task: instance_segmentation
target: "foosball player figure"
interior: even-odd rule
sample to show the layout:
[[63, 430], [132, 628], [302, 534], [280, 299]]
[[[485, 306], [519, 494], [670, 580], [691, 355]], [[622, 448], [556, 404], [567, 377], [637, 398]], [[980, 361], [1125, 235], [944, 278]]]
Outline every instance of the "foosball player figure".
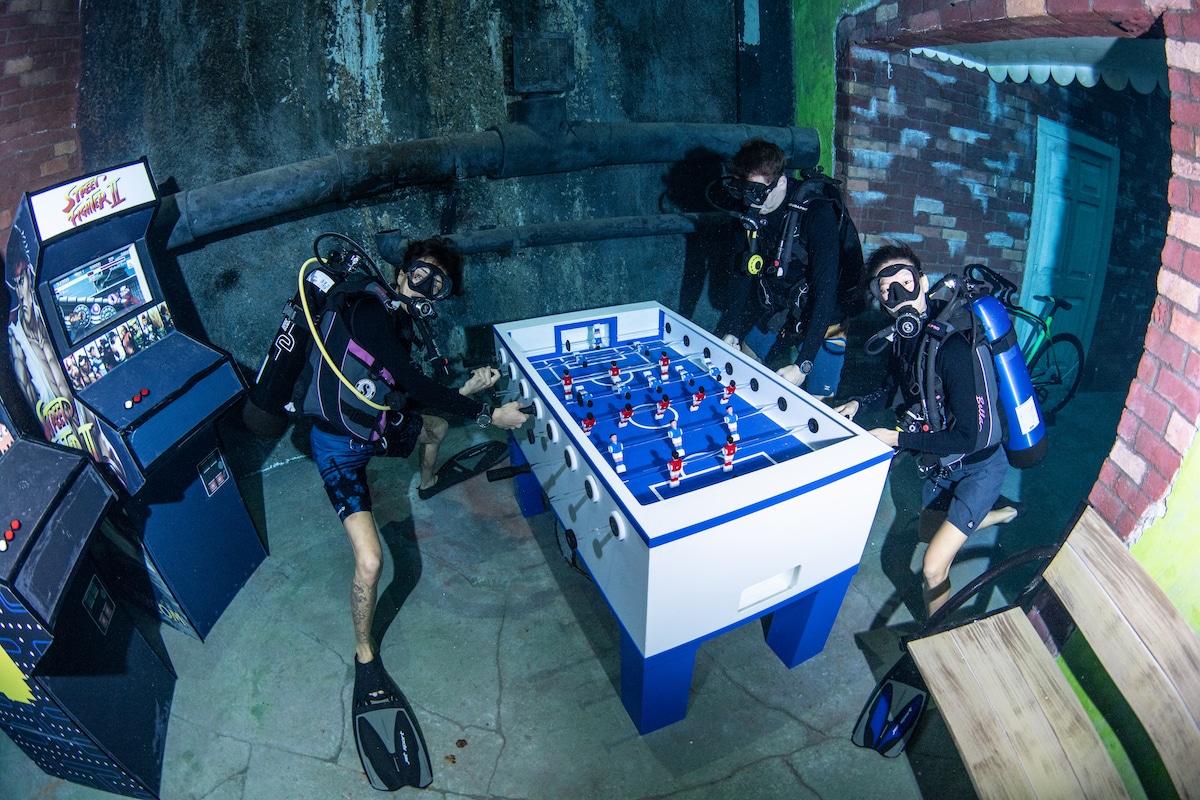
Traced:
[[570, 403], [574, 402], [574, 398], [572, 389], [573, 379], [568, 370], [564, 368], [562, 378], [562, 384], [564, 395], [564, 403]]
[[678, 451], [672, 451], [671, 459], [668, 463], [669, 477], [669, 485], [673, 488], [678, 487], [683, 473], [683, 463], [681, 455]]
[[612, 361], [609, 370], [610, 377], [613, 385], [614, 392], [619, 392], [620, 380], [620, 376], [621, 374], [620, 369], [616, 361]]
[[699, 386], [692, 396], [692, 402], [690, 408], [693, 412], [699, 409], [706, 396], [706, 392], [703, 386]]
[[591, 430], [595, 426], [596, 422], [593, 412], [589, 411], [581, 421], [581, 426], [583, 431], [586, 435], [590, 434]]
[[726, 443], [722, 448], [723, 457], [724, 461], [723, 466], [723, 472], [732, 472], [733, 462], [737, 447], [734, 440], [734, 437], [731, 435], [726, 437]]
[[620, 410], [618, 423], [619, 427], [626, 427], [633, 415], [633, 408], [630, 403], [626, 403], [623, 409]]
[[581, 406], [590, 403], [590, 393], [582, 386], [575, 389], [575, 396], [578, 402]]
[[668, 355], [666, 351], [661, 351], [660, 360], [659, 358], [661, 380], [666, 381], [669, 376], [670, 357]]
[[655, 391], [661, 387], [662, 383], [658, 377], [648, 371], [646, 372], [647, 380], [647, 384], [650, 391]]
[[737, 431], [738, 422], [738, 418], [732, 406], [728, 406], [726, 411], [723, 417], [723, 421], [727, 428], [730, 437], [735, 441], [739, 440], [740, 436]]
[[722, 405], [729, 403], [736, 390], [736, 382], [731, 380], [725, 387], [723, 395], [720, 401]]
[[722, 377], [722, 372], [720, 368], [714, 365], [713, 366], [710, 361], [707, 365], [708, 367], [708, 374], [713, 381], [720, 384]]
[[670, 400], [666, 393], [661, 392], [661, 387], [659, 387], [660, 397], [656, 405], [655, 420], [661, 420], [670, 407]]
[[617, 434], [614, 433], [610, 435], [610, 442], [608, 449], [614, 463], [616, 473], [622, 473], [627, 470], [623, 462], [623, 447], [618, 440]]
[[683, 436], [676, 419], [673, 417], [669, 424], [668, 435], [673, 449], [681, 455], [685, 455], [685, 451], [683, 445]]

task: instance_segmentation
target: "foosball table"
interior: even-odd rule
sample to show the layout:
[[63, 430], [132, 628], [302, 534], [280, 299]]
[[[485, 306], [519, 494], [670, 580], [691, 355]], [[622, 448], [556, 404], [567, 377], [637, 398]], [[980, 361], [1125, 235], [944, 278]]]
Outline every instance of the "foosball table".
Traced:
[[532, 406], [534, 422], [512, 436], [513, 464], [527, 466], [528, 474], [518, 477], [517, 497], [526, 515], [549, 508], [567, 532], [569, 542], [617, 617], [621, 639], [621, 692], [624, 705], [642, 734], [685, 718], [695, 656], [702, 641], [769, 614], [767, 643], [790, 669], [822, 651], [864, 549], [893, 451], [832, 409], [691, 322], [656, 303], [640, 303], [494, 325], [497, 356], [507, 380], [501, 398]]

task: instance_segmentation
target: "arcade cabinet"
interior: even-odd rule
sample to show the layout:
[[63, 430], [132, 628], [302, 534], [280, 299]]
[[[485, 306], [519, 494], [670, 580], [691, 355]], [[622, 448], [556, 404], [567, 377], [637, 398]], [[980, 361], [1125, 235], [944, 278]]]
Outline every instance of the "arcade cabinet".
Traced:
[[[93, 554], [93, 544], [102, 538], [116, 495], [90, 461], [78, 451], [21, 437], [8, 411], [10, 380], [0, 387], [0, 510], [5, 526], [0, 538], [0, 728], [47, 773], [72, 782], [131, 797], [158, 797], [168, 721], [176, 677], [171, 667], [146, 640], [110, 589], [109, 583]], [[18, 392], [13, 403], [24, 403]]]
[[24, 196], [16, 212], [7, 250], [6, 276], [13, 291], [9, 328], [13, 366], [24, 398], [36, 413], [46, 440], [86, 451], [123, 495], [123, 509], [134, 524], [136, 536], [110, 552], [130, 578], [116, 589], [137, 593], [150, 586], [139, 598], [172, 626], [202, 640], [267, 553], [221, 450], [214, 422], [240, 399], [245, 388], [229, 355], [176, 328], [146, 237], [160, 202], [146, 161], [140, 160]]

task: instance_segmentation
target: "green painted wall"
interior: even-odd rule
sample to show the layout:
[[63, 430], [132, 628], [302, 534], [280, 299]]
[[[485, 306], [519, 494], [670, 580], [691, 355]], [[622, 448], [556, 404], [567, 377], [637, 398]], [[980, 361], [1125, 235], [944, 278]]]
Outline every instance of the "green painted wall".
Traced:
[[1185, 456], [1178, 476], [1166, 501], [1166, 514], [1147, 528], [1139, 542], [1132, 547], [1132, 552], [1180, 610], [1193, 628], [1200, 632], [1200, 582], [1195, 579], [1196, 566], [1200, 563], [1200, 460], [1200, 448], [1194, 443]]
[[844, 0], [793, 0], [795, 55], [796, 125], [814, 128], [820, 136], [821, 165], [828, 174], [832, 174], [832, 150], [836, 85], [836, 73], [835, 32], [838, 19], [845, 10]]
[[851, 2], [847, 0], [793, 0], [793, 9], [795, 52], [796, 125], [815, 129], [820, 136], [821, 156], [819, 163], [828, 174], [833, 174], [833, 143], [835, 115], [836, 75], [836, 26], [843, 15], [855, 13], [878, 2], [874, 0]]

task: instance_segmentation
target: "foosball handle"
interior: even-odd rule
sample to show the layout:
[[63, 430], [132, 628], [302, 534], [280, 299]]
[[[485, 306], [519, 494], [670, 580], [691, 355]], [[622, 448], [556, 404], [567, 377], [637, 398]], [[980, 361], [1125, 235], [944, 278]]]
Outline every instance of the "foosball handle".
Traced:
[[487, 471], [487, 478], [489, 482], [494, 482], [514, 477], [518, 475], [530, 473], [531, 469], [529, 462], [521, 465], [495, 468]]
[[536, 405], [532, 403], [528, 405], [517, 409], [522, 413], [527, 415], [536, 414]]

